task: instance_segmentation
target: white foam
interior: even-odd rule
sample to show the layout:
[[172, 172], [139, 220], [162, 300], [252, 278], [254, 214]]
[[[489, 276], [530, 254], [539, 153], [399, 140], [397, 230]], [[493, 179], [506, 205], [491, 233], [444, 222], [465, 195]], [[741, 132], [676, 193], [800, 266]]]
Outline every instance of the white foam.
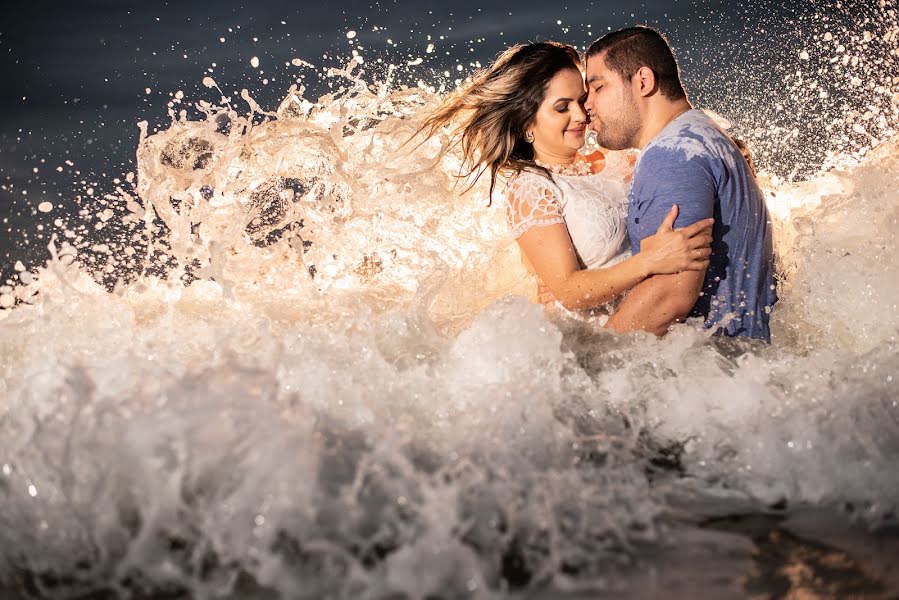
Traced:
[[[449, 589], [481, 593], [499, 589], [510, 555], [530, 574], [601, 586], [637, 548], [680, 540], [669, 526], [669, 496], [682, 488], [755, 506], [776, 502], [858, 508], [852, 515], [874, 525], [899, 508], [899, 406], [899, 251], [895, 235], [899, 209], [899, 150], [890, 138], [860, 163], [797, 183], [768, 184], [783, 279], [770, 348], [717, 339], [688, 323], [661, 341], [647, 335], [619, 336], [548, 316], [524, 297], [535, 290], [506, 231], [501, 192], [487, 208], [485, 181], [460, 197], [458, 154], [439, 155], [443, 138], [402, 146], [437, 99], [424, 89], [375, 89], [353, 78], [351, 68], [339, 72], [353, 92], [311, 104], [293, 87], [274, 120], [244, 91], [255, 120], [233, 107], [202, 106], [206, 121], [175, 120], [169, 129], [150, 135], [143, 122], [136, 189], [125, 186], [105, 208], [127, 233], [98, 242], [82, 229], [52, 240], [54, 261], [0, 295], [0, 331], [0, 496], [0, 567], [78, 573], [74, 563], [87, 558], [103, 579], [120, 582], [132, 574], [212, 595], [231, 592], [239, 571], [276, 591], [331, 589], [425, 596]], [[645, 474], [680, 444], [683, 477]], [[187, 558], [174, 560], [171, 545], [188, 547]], [[711, 548], [748, 549], [718, 538]]]

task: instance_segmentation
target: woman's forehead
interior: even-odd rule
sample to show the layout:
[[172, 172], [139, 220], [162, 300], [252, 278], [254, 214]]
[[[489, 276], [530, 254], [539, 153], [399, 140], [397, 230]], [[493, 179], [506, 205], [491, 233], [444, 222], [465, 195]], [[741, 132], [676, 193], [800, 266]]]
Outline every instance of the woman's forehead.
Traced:
[[552, 78], [548, 87], [548, 92], [547, 96], [555, 96], [564, 95], [573, 90], [583, 90], [584, 86], [584, 81], [580, 72], [575, 69], [567, 69], [558, 73]]

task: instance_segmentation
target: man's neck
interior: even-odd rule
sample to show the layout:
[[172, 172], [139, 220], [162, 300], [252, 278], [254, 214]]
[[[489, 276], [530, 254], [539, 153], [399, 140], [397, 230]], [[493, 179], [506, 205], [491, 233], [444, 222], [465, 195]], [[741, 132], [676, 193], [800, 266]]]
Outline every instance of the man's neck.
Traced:
[[644, 121], [644, 125], [641, 131], [637, 146], [637, 148], [641, 150], [675, 119], [692, 108], [691, 104], [685, 99], [672, 102], [666, 102], [653, 106], [648, 112]]

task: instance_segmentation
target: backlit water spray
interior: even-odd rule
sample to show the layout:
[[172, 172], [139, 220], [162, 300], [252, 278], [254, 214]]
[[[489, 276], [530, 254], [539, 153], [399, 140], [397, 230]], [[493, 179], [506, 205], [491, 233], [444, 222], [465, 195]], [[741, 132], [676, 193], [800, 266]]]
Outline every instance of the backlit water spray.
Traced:
[[[662, 341], [647, 335], [616, 336], [575, 320], [549, 315], [526, 299], [535, 291], [505, 226], [501, 194], [487, 207], [485, 184], [459, 196], [457, 155], [439, 156], [445, 138], [403, 146], [441, 96], [428, 84], [408, 87], [364, 79], [357, 60], [330, 75], [345, 88], [315, 101], [293, 86], [279, 107], [261, 108], [248, 93], [197, 104], [205, 119], [189, 120], [174, 102], [171, 127], [151, 134], [143, 123], [136, 170], [86, 202], [80, 218], [57, 223], [46, 267], [24, 267], [0, 292], [0, 435], [0, 579], [10, 593], [69, 598], [91, 592], [134, 597], [345, 598], [490, 598], [510, 594], [606, 593], [620, 597], [689, 597], [699, 586], [725, 597], [782, 589], [880, 598], [897, 592], [894, 537], [899, 496], [899, 250], [896, 235], [899, 212], [899, 88], [895, 5], [882, 2], [876, 21], [856, 30], [823, 33], [786, 84], [800, 106], [829, 85], [848, 93], [833, 136], [843, 133], [818, 170], [800, 179], [774, 163], [800, 133], [733, 120], [771, 168], [762, 174], [778, 234], [780, 287], [771, 347], [711, 337], [694, 324], [681, 325]], [[803, 64], [814, 60], [856, 71], [809, 86]], [[829, 564], [832, 581], [785, 566]], [[207, 76], [204, 86], [218, 96], [217, 81]]]

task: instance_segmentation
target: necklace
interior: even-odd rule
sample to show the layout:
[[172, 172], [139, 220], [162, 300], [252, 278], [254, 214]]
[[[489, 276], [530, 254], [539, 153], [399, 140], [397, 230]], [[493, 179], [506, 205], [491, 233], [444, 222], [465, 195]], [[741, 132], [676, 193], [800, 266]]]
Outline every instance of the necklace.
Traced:
[[591, 164], [582, 157], [578, 155], [573, 162], [568, 164], [551, 164], [535, 159], [537, 165], [546, 169], [553, 173], [566, 176], [582, 176], [591, 174]]

